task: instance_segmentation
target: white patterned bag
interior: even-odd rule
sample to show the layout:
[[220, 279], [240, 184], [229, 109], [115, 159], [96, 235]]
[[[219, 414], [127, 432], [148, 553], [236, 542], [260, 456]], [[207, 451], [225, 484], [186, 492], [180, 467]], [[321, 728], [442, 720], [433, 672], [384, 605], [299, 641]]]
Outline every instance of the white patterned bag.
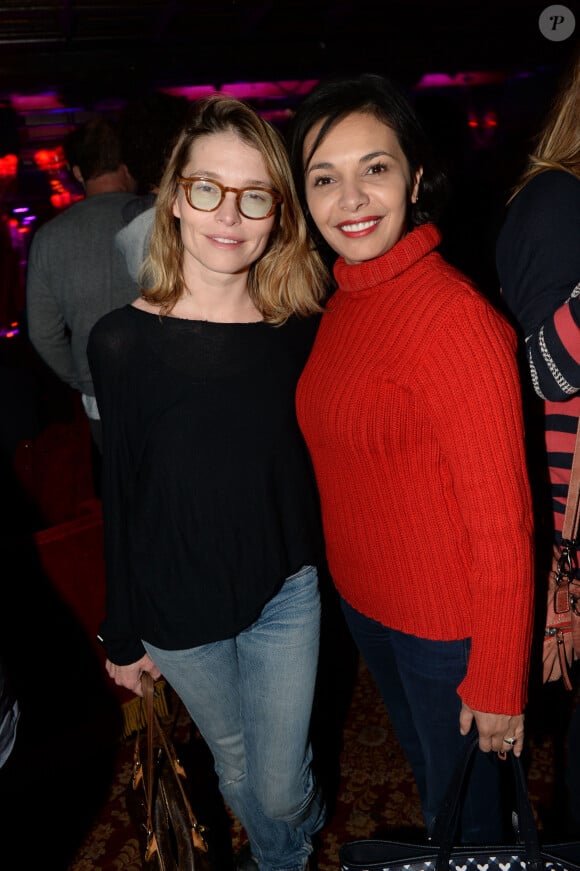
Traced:
[[461, 799], [471, 757], [477, 746], [479, 738], [474, 734], [459, 765], [434, 823], [431, 845], [424, 846], [383, 840], [366, 839], [348, 842], [339, 849], [340, 871], [580, 871], [580, 842], [541, 847], [528, 794], [524, 770], [520, 760], [510, 753], [517, 803], [517, 812], [514, 817], [518, 834], [517, 844], [509, 845], [454, 846], [461, 806]]

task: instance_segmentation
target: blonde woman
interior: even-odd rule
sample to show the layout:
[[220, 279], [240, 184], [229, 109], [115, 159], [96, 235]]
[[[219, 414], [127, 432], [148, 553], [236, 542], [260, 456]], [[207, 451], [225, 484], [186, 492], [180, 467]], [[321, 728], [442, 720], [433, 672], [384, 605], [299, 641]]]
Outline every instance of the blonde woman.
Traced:
[[318, 656], [320, 607], [317, 574], [321, 543], [316, 493], [294, 410], [295, 387], [314, 338], [326, 274], [321, 262], [309, 249], [305, 225], [292, 183], [284, 146], [278, 134], [245, 104], [221, 95], [198, 103], [174, 149], [161, 182], [142, 295], [134, 303], [103, 318], [91, 333], [89, 355], [104, 426], [104, 503], [108, 597], [102, 635], [108, 658], [107, 670], [116, 683], [140, 693], [140, 673], [163, 674], [182, 699], [212, 752], [223, 796], [248, 833], [252, 860], [263, 871], [304, 868], [325, 812], [312, 772], [309, 726]]
[[[580, 58], [578, 54], [559, 90], [529, 157], [527, 166], [513, 193], [497, 243], [496, 260], [504, 298], [521, 329], [525, 341], [531, 386], [541, 401], [540, 412], [528, 427], [531, 447], [536, 445], [536, 435], [540, 435], [539, 455], [535, 453], [529, 467], [534, 471], [537, 493], [538, 529], [548, 533], [537, 543], [540, 563], [550, 562], [553, 542], [560, 542], [569, 481], [574, 439], [580, 412]], [[580, 831], [580, 706], [572, 722], [568, 738], [569, 824], [575, 837]], [[549, 491], [545, 499], [544, 478], [548, 479]]]

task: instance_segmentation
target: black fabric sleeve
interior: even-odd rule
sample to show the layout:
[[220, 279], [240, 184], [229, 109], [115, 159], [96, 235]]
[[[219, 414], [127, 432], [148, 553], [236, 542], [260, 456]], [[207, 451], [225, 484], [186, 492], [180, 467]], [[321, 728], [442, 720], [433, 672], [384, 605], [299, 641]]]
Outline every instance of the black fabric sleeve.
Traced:
[[575, 351], [580, 345], [580, 304], [574, 289], [580, 280], [580, 180], [566, 172], [550, 171], [538, 176], [524, 187], [509, 209], [497, 243], [497, 267], [504, 299], [517, 322], [526, 341], [526, 352], [533, 386], [538, 396], [556, 401], [565, 400], [580, 390], [580, 367], [574, 358], [579, 356]]
[[567, 172], [551, 171], [541, 174], [528, 183], [518, 195], [509, 208], [497, 241], [496, 260], [503, 298], [526, 336], [536, 329], [565, 302], [580, 279], [580, 181]]
[[127, 548], [127, 508], [134, 464], [134, 441], [128, 423], [134, 417], [132, 411], [134, 400], [130, 387], [133, 368], [138, 362], [138, 353], [130, 330], [125, 327], [122, 310], [106, 316], [97, 323], [91, 332], [88, 344], [88, 357], [103, 428], [103, 479], [102, 483], [106, 574], [107, 578], [106, 615], [101, 627], [100, 633], [108, 658], [117, 665], [131, 664], [142, 657], [145, 651], [140, 639], [131, 629], [131, 595]]

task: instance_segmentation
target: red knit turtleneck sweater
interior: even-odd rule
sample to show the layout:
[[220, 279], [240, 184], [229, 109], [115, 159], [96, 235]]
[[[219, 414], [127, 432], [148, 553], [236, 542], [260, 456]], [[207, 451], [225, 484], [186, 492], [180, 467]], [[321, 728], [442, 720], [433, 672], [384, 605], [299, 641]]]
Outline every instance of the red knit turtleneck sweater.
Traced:
[[533, 604], [532, 512], [526, 468], [519, 383], [515, 357], [515, 336], [506, 322], [469, 282], [434, 251], [441, 238], [436, 226], [426, 224], [412, 231], [380, 259], [351, 266], [339, 259], [334, 269], [339, 288], [328, 303], [312, 353], [298, 385], [297, 406], [300, 423], [312, 456], [320, 492], [329, 564], [338, 591], [355, 609], [389, 627], [432, 640], [473, 639], [468, 671], [457, 692], [472, 709], [493, 713], [517, 714], [525, 704]]

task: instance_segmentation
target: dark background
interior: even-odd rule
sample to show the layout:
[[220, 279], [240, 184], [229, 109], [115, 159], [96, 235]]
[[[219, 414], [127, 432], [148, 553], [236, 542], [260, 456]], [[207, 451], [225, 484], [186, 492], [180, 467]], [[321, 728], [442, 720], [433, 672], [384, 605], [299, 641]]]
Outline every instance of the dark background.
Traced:
[[[55, 213], [48, 186], [56, 181], [37, 168], [38, 149], [57, 147], [68, 131], [92, 114], [117, 114], [127, 102], [157, 90], [185, 91], [191, 99], [200, 85], [210, 89], [244, 88], [235, 92], [285, 128], [308, 83], [330, 75], [377, 71], [398, 81], [412, 99], [446, 167], [452, 183], [452, 198], [443, 226], [445, 237], [443, 253], [494, 297], [498, 293], [493, 251], [506, 200], [519, 174], [561, 74], [576, 49], [580, 27], [580, 0], [567, 0], [564, 4], [576, 17], [576, 31], [564, 41], [550, 41], [539, 31], [538, 18], [551, 2], [529, 0], [291, 0], [116, 0], [0, 0], [0, 155], [13, 151], [19, 155], [18, 181], [4, 192], [3, 210], [9, 217], [23, 203], [37, 215], [24, 241], [24, 258], [34, 229]], [[426, 75], [442, 75], [439, 86], [423, 87]]]
[[[41, 815], [32, 849], [44, 849], [43, 867], [63, 869], [104, 797], [95, 789], [100, 771], [105, 788], [112, 757], [104, 730], [100, 737], [77, 730], [85, 744], [77, 747], [74, 716], [94, 730], [101, 726], [93, 711], [108, 712], [110, 688], [97, 668], [86, 640], [82, 642], [39, 565], [38, 550], [21, 536], [69, 519], [53, 513], [74, 492], [68, 481], [89, 466], [75, 459], [78, 423], [87, 423], [72, 394], [36, 357], [25, 338], [24, 293], [27, 249], [35, 228], [59, 212], [50, 197], [71, 181], [62, 167], [49, 172], [38, 168], [38, 152], [59, 147], [66, 133], [95, 113], [116, 115], [126, 102], [160, 89], [226, 88], [229, 83], [246, 83], [246, 96], [263, 113], [290, 112], [302, 98], [303, 84], [333, 74], [379, 72], [397, 80], [408, 92], [447, 168], [453, 191], [444, 224], [443, 253], [500, 305], [493, 249], [509, 191], [522, 167], [560, 75], [578, 44], [580, 9], [578, 0], [565, 0], [576, 17], [576, 32], [564, 42], [550, 42], [539, 30], [538, 17], [550, 2], [454, 0], [212, 0], [92, 0], [0, 0], [0, 158], [11, 152], [19, 157], [17, 178], [0, 181], [0, 303], [0, 505], [4, 518], [0, 538], [4, 600], [0, 615], [0, 651], [14, 679], [24, 711], [17, 750], [0, 776], [0, 795], [14, 820], [21, 820], [34, 793]], [[351, 651], [342, 635], [331, 653], [334, 668]], [[421, 87], [427, 74], [442, 74], [439, 86]], [[85, 566], [79, 564], [81, 582], [90, 584]], [[25, 225], [23, 208], [34, 221]], [[332, 752], [332, 735], [323, 733]]]
[[[28, 0], [0, 0], [0, 93], [55, 87], [72, 103], [111, 94], [131, 95], [148, 87], [239, 80], [299, 79], [372, 68], [412, 85], [423, 72], [503, 69], [511, 73], [559, 63], [571, 43], [549, 42], [538, 30], [538, 16], [551, 3], [528, 0], [432, 0], [211, 0], [135, 0], [129, 3], [122, 0]], [[578, 17], [578, 2], [570, 0], [564, 4]]]
[[[528, 149], [530, 136], [538, 128], [558, 77], [577, 44], [580, 27], [580, 2], [569, 0], [564, 3], [576, 15], [576, 32], [560, 43], [543, 37], [538, 26], [539, 15], [551, 3], [528, 0], [301, 0], [93, 0], [0, 0], [0, 155], [18, 148], [21, 170], [32, 169], [32, 150], [57, 143], [64, 130], [81, 122], [88, 111], [115, 111], [122, 103], [154, 90], [204, 85], [219, 89], [228, 83], [275, 83], [275, 96], [250, 95], [252, 103], [261, 111], [292, 110], [304, 92], [299, 83], [335, 74], [378, 72], [392, 77], [413, 95], [418, 109], [457, 180], [457, 189], [467, 194], [466, 179], [474, 178], [469, 199], [474, 203], [478, 187], [491, 185], [501, 198], [512, 183]], [[454, 87], [419, 88], [423, 75], [439, 72], [457, 83]], [[32, 96], [48, 92], [56, 94], [59, 108], [42, 112]], [[481, 73], [489, 76], [489, 84], [481, 84]], [[486, 127], [490, 112], [496, 121]]]

